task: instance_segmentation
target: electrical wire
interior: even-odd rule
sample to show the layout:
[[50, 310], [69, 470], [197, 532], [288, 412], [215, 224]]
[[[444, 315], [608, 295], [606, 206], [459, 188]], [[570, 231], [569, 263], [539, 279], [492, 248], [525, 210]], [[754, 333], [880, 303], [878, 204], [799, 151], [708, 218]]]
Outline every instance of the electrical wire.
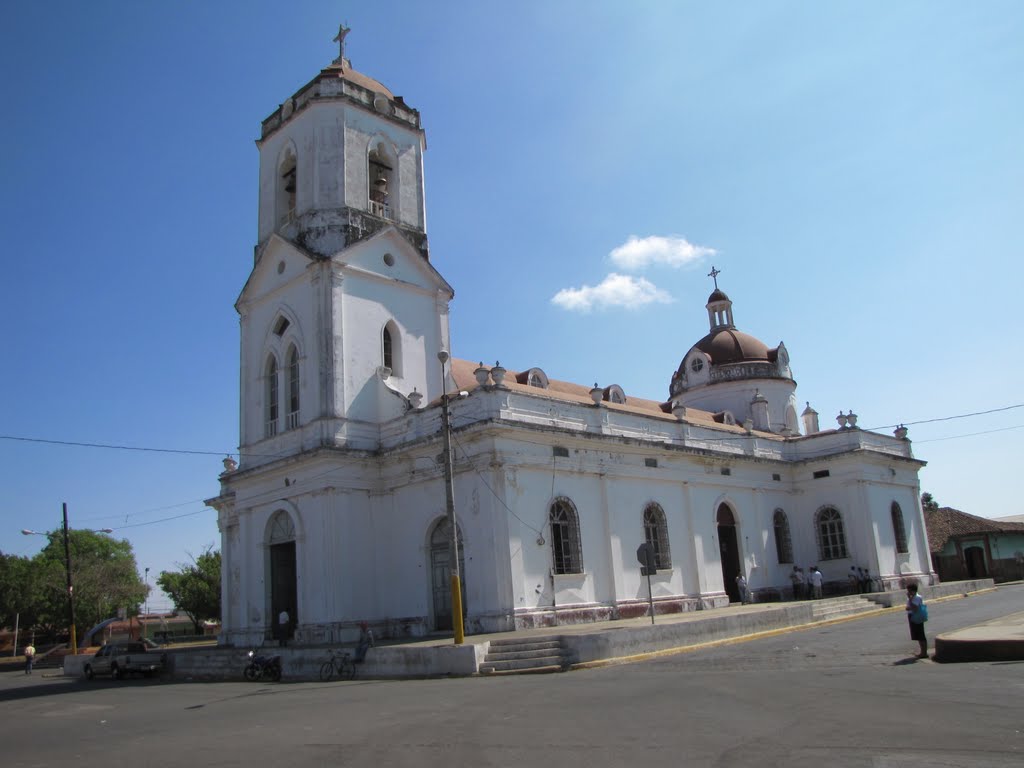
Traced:
[[274, 458], [289, 455], [285, 453], [262, 454], [249, 452], [226, 451], [215, 451], [192, 449], [175, 449], [141, 446], [128, 446], [112, 444], [58, 440], [8, 435], [0, 435], [0, 440], [6, 440], [76, 447], [83, 447], [113, 450], [191, 455], [240, 456]]
[[[470, 462], [471, 467], [483, 484], [494, 497], [508, 512], [525, 526], [541, 536], [543, 535], [542, 531], [527, 522], [517, 515], [493, 489], [479, 470], [473, 467]], [[452, 438], [462, 452], [464, 458], [468, 460], [470, 458], [467, 452], [453, 432]]]

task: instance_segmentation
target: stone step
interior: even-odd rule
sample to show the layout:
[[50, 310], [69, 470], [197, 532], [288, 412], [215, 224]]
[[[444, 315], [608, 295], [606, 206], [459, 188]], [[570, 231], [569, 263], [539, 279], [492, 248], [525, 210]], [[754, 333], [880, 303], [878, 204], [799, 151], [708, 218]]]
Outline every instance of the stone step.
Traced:
[[562, 646], [559, 641], [531, 642], [517, 641], [511, 642], [498, 643], [492, 642], [489, 647], [489, 653], [500, 652], [498, 653], [517, 652], [544, 650], [560, 650]]
[[490, 646], [497, 646], [526, 643], [535, 644], [552, 644], [559, 647], [562, 639], [558, 636], [538, 636], [534, 637], [522, 638], [498, 639], [492, 640]]
[[548, 665], [550, 666], [534, 667], [521, 669], [505, 670], [494, 669], [481, 666], [480, 671], [480, 675], [491, 675], [495, 676], [508, 675], [537, 674], [546, 674], [562, 672], [565, 668], [561, 665]]
[[531, 650], [488, 652], [485, 661], [501, 661], [527, 659], [548, 658], [554, 656], [561, 656], [561, 648], [544, 648]]
[[511, 660], [501, 660], [491, 661], [489, 656], [480, 667], [480, 673], [485, 674], [502, 671], [507, 672], [545, 669], [562, 670], [564, 662], [563, 658], [561, 654], [550, 656]]

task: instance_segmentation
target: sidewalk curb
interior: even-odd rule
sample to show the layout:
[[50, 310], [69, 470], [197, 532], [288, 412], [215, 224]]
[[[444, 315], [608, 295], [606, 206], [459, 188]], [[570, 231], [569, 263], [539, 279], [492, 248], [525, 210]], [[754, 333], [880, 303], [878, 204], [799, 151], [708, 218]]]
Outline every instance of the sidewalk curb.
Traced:
[[[823, 621], [818, 621], [728, 638], [644, 653], [578, 663], [569, 666], [568, 670], [571, 671], [620, 665], [687, 653], [705, 649], [743, 643], [759, 639], [772, 637], [816, 627], [830, 626], [849, 622], [864, 618], [905, 611], [905, 606], [884, 607], [851, 615]], [[994, 587], [973, 592], [940, 597], [928, 602], [942, 602], [965, 598], [975, 595], [995, 591]]]

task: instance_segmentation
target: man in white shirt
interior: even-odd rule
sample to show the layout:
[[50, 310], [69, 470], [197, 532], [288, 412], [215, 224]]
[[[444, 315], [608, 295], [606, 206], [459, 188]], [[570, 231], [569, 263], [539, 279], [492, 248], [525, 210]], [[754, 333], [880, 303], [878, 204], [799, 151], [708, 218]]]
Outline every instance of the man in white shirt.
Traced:
[[279, 615], [278, 620], [279, 642], [280, 646], [282, 647], [286, 646], [290, 628], [290, 616], [286, 610], [282, 610]]
[[812, 566], [810, 573], [811, 582], [813, 589], [813, 599], [822, 599], [822, 588], [823, 578], [821, 573], [816, 566]]

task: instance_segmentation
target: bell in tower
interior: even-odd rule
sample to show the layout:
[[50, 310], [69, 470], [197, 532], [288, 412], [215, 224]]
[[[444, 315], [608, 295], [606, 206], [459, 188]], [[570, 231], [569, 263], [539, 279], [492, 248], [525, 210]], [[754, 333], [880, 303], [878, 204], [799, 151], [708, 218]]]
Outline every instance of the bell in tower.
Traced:
[[419, 113], [382, 83], [355, 70], [346, 56], [348, 29], [342, 26], [334, 40], [339, 44], [339, 56], [263, 121], [258, 146], [260, 154], [260, 202], [257, 259], [268, 239], [275, 234], [322, 258], [327, 258], [391, 225], [397, 228], [424, 257], [428, 258], [423, 187], [423, 154], [426, 144]]

